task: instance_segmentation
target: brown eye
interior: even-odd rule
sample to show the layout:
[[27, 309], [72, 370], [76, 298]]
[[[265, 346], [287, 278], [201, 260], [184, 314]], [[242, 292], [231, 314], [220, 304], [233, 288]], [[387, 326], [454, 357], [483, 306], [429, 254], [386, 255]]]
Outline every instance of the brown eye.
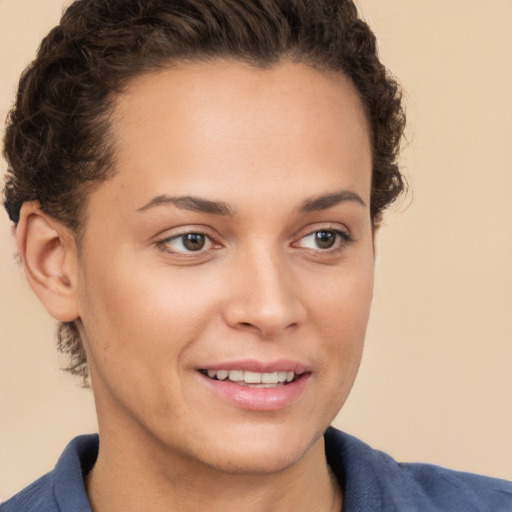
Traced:
[[213, 242], [208, 235], [202, 233], [190, 232], [168, 238], [159, 243], [159, 246], [166, 251], [179, 254], [185, 254], [195, 252], [197, 253], [206, 251], [214, 246]]
[[332, 231], [319, 231], [314, 233], [316, 246], [321, 249], [328, 249], [334, 246], [336, 239], [337, 234]]
[[297, 246], [305, 249], [321, 251], [327, 251], [331, 252], [341, 248], [347, 243], [351, 242], [352, 240], [351, 236], [347, 233], [343, 231], [334, 229], [322, 229], [320, 230], [316, 230], [301, 238], [297, 245]]
[[187, 250], [192, 251], [197, 251], [203, 249], [206, 243], [206, 239], [205, 235], [197, 233], [190, 233], [183, 236], [183, 245]]

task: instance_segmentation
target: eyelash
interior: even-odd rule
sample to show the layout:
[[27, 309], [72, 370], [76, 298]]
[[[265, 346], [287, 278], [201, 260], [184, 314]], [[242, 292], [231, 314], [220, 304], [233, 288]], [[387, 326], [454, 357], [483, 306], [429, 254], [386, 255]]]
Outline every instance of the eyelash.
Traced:
[[[200, 230], [195, 231], [189, 231], [170, 236], [156, 243], [157, 247], [163, 251], [181, 257], [190, 257], [204, 255], [212, 249], [218, 247], [222, 247], [210, 235]], [[314, 230], [299, 238], [298, 242], [294, 242], [291, 246], [296, 247], [299, 242], [304, 240], [309, 237], [317, 236], [321, 233], [327, 233], [334, 234], [336, 238], [333, 245], [337, 247], [321, 249], [323, 248], [303, 248], [311, 252], [316, 252], [324, 254], [334, 254], [340, 251], [348, 244], [355, 240], [348, 232], [338, 229], [327, 227]], [[182, 245], [185, 243], [185, 237], [195, 235], [204, 237], [206, 244], [212, 244], [209, 249], [203, 250], [203, 247], [196, 251], [192, 250], [177, 251], [169, 248], [170, 242], [180, 240]]]
[[159, 249], [165, 252], [182, 257], [188, 257], [192, 256], [203, 255], [207, 252], [202, 247], [196, 251], [191, 250], [187, 251], [181, 251], [173, 250], [169, 248], [171, 242], [181, 240], [182, 246], [185, 242], [185, 237], [193, 235], [203, 236], [206, 244], [211, 244], [213, 249], [214, 246], [220, 247], [220, 244], [217, 244], [211, 236], [206, 233], [199, 230], [195, 231], [196, 230], [181, 233], [167, 237], [156, 244]]
[[315, 252], [319, 252], [323, 254], [335, 254], [344, 248], [345, 246], [354, 241], [353, 237], [347, 232], [339, 229], [327, 227], [326, 228], [318, 229], [314, 230], [303, 236], [299, 239], [299, 242], [304, 240], [309, 237], [318, 237], [320, 233], [327, 234], [325, 233], [334, 234], [336, 238], [333, 243], [333, 247], [326, 248], [324, 249], [320, 248], [316, 249], [306, 248], [305, 249]]

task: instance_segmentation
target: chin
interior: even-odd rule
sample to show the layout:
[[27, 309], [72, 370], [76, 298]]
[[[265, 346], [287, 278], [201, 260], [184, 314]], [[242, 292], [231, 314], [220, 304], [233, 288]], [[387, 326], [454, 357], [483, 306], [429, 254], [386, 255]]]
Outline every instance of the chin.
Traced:
[[209, 466], [217, 470], [228, 474], [247, 475], [265, 475], [276, 474], [284, 471], [298, 463], [304, 455], [306, 450], [295, 449], [293, 452], [280, 450], [279, 452], [273, 451], [270, 454], [267, 449], [264, 454], [261, 451], [244, 449], [242, 450], [231, 450], [227, 456], [223, 456], [219, 455], [212, 457], [212, 460], [205, 461]]
[[260, 425], [259, 428], [242, 428], [240, 432], [222, 436], [209, 444], [209, 449], [201, 454], [203, 460], [207, 465], [223, 472], [231, 474], [261, 475], [279, 473], [295, 465], [307, 454], [310, 449], [323, 436], [323, 430], [319, 433], [297, 432], [297, 425], [292, 433], [287, 429], [276, 428], [276, 425]]

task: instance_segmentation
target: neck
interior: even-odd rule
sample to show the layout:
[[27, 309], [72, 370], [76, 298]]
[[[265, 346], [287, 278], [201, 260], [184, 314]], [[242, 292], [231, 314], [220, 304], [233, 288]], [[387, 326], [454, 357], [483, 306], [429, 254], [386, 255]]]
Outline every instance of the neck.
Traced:
[[300, 461], [283, 470], [266, 474], [239, 474], [222, 472], [174, 453], [166, 453], [165, 449], [142, 450], [136, 439], [131, 442], [118, 442], [119, 436], [104, 433], [100, 431], [101, 443], [97, 462], [85, 481], [93, 512], [127, 512], [145, 510], [156, 512], [194, 512], [206, 510], [220, 512], [238, 506], [245, 512], [261, 512], [271, 510], [282, 512], [303, 512], [314, 510], [320, 512], [339, 512], [341, 508], [341, 491], [335, 478], [330, 471], [325, 456], [323, 437], [316, 441]]

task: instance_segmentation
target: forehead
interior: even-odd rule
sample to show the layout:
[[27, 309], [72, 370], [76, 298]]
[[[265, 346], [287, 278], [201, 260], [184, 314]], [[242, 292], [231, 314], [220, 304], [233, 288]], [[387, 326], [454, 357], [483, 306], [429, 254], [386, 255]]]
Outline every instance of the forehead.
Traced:
[[285, 61], [268, 68], [261, 68], [236, 61], [218, 60], [213, 62], [181, 64], [161, 71], [136, 77], [116, 99], [112, 120], [112, 133], [116, 150], [116, 181], [135, 186], [138, 194], [170, 193], [177, 188], [183, 193], [223, 195], [227, 189], [255, 193], [263, 186], [288, 183], [299, 194], [311, 193], [311, 181], [324, 179], [323, 187], [338, 186], [335, 182], [343, 175], [347, 187], [354, 188], [368, 200], [371, 178], [371, 153], [368, 123], [357, 93], [349, 80], [339, 73], [322, 72], [309, 66]]

